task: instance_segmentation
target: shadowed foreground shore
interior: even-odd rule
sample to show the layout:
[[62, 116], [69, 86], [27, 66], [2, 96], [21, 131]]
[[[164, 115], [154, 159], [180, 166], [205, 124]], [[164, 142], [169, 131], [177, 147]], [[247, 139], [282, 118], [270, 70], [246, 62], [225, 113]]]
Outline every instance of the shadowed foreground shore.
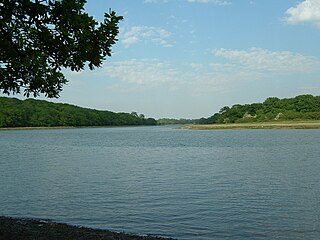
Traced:
[[150, 236], [137, 236], [121, 233], [117, 233], [105, 230], [94, 229], [74, 226], [58, 223], [52, 222], [48, 220], [40, 220], [20, 218], [16, 218], [6, 217], [0, 216], [0, 239], [7, 240], [66, 240], [134, 240], [164, 240], [169, 238], [165, 238]]

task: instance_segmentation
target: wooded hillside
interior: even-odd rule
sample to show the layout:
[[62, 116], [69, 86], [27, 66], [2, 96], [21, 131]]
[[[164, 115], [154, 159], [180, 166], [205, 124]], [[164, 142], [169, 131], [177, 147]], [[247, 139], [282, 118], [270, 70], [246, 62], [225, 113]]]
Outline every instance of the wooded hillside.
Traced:
[[222, 108], [219, 112], [208, 118], [204, 118], [200, 119], [199, 124], [212, 124], [231, 123], [254, 122], [283, 121], [288, 120], [320, 120], [320, 96], [306, 95], [302, 95], [292, 98], [288, 98], [280, 99], [276, 97], [271, 97], [266, 99], [263, 103], [259, 103], [245, 104], [244, 105], [238, 104], [231, 106], [233, 107], [226, 106]]
[[48, 102], [48, 101], [29, 99], [25, 100], [21, 100], [14, 98], [0, 97], [0, 127], [43, 127], [66, 126], [113, 126], [136, 125], [156, 125], [156, 120], [152, 118], [145, 118], [142, 114], [140, 115], [134, 112], [130, 114], [128, 113], [116, 113], [108, 111], [102, 111], [78, 107], [73, 105]]

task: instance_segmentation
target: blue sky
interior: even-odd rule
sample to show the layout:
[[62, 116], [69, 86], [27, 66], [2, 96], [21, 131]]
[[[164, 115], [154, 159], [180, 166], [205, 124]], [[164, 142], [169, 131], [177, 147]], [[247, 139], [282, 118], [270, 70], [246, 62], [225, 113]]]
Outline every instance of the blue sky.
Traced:
[[94, 71], [87, 70], [77, 73], [64, 71], [69, 81], [57, 102], [65, 102], [85, 107], [121, 112], [134, 112], [142, 113], [149, 117], [160, 118], [164, 117], [175, 118], [197, 118], [210, 116], [226, 105], [260, 102], [271, 96], [282, 98], [308, 93], [318, 95], [320, 90], [320, 0], [167, 0], [88, 0], [85, 9], [98, 20], [103, 20], [103, 13], [111, 9], [124, 16], [124, 20], [121, 22], [119, 40], [113, 48], [113, 56], [107, 59], [102, 67]]

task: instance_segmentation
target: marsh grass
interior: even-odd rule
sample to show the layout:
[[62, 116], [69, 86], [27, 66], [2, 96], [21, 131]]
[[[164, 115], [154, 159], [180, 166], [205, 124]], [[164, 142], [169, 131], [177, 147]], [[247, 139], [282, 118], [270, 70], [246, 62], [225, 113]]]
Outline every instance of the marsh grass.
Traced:
[[187, 125], [183, 127], [184, 129], [203, 130], [209, 130], [230, 129], [319, 129], [320, 127], [320, 121], [285, 121], [277, 122], [279, 121], [275, 122], [271, 122], [239, 123], [221, 124], [217, 124], [195, 125]]

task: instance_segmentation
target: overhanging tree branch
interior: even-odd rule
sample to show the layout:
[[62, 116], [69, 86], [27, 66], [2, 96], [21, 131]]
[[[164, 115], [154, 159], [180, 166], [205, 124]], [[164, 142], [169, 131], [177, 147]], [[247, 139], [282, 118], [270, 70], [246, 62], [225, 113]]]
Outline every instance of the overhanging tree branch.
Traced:
[[62, 89], [62, 87], [67, 81], [61, 72], [61, 68], [69, 68], [76, 71], [82, 70], [87, 63], [91, 71], [96, 67], [100, 67], [106, 56], [111, 56], [111, 47], [116, 43], [119, 30], [118, 24], [123, 18], [110, 10], [105, 15], [104, 21], [100, 24], [84, 11], [85, 0], [62, 0], [58, 1], [50, 0], [3, 0], [3, 4], [0, 3], [0, 67], [0, 89], [3, 93], [10, 94], [20, 93], [20, 88], [23, 88], [26, 96], [32, 95], [37, 96], [41, 93], [48, 97], [58, 97]]

